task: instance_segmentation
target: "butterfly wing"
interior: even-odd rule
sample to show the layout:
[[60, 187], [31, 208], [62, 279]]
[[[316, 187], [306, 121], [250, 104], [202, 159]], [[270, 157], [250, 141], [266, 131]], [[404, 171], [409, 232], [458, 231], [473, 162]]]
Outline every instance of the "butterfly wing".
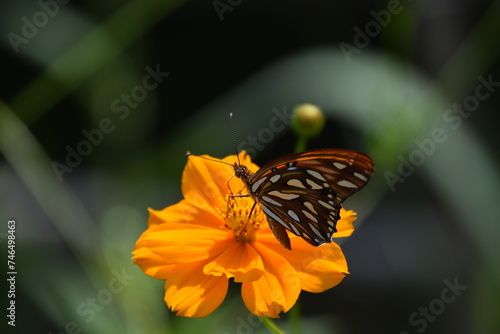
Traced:
[[266, 164], [249, 179], [249, 189], [255, 199], [260, 202], [263, 210], [276, 237], [284, 247], [290, 249], [290, 240], [282, 228], [286, 229], [315, 246], [331, 242], [331, 237], [336, 231], [336, 223], [340, 217], [340, 208], [343, 201], [366, 185], [374, 171], [373, 161], [368, 156], [356, 151], [333, 149], [322, 149], [287, 155], [273, 160]]

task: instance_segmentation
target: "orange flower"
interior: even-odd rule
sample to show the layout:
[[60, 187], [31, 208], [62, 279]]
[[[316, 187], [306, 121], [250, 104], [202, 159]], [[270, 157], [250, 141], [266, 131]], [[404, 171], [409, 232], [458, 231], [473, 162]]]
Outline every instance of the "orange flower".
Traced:
[[[137, 241], [133, 254], [135, 262], [149, 276], [165, 281], [165, 303], [179, 315], [189, 317], [204, 317], [214, 311], [223, 301], [227, 292], [229, 279], [242, 283], [242, 298], [249, 311], [259, 316], [278, 317], [280, 312], [287, 312], [295, 303], [301, 290], [312, 292], [322, 292], [339, 284], [348, 272], [346, 260], [339, 246], [333, 242], [317, 247], [290, 233], [293, 250], [284, 249], [275, 238], [260, 207], [256, 205], [250, 219], [247, 219], [254, 202], [250, 197], [231, 197], [228, 186], [236, 193], [247, 194], [244, 184], [234, 176], [233, 167], [191, 155], [182, 176], [182, 191], [185, 198], [178, 203], [158, 211], [149, 209], [148, 228]], [[353, 223], [356, 218], [354, 212], [342, 209], [335, 237], [349, 236], [354, 230]], [[241, 162], [254, 172], [259, 169], [243, 151], [239, 156]], [[238, 159], [234, 154], [221, 160], [232, 165]]]

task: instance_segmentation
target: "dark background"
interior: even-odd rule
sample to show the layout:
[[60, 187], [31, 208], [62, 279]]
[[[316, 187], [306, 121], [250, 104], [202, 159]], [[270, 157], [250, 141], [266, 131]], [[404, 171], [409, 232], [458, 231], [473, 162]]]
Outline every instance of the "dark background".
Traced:
[[[498, 175], [498, 110], [500, 95], [495, 85], [485, 99], [464, 116], [450, 110], [456, 105], [473, 100], [483, 79], [499, 83], [500, 2], [492, 1], [288, 1], [234, 1], [220, 16], [211, 1], [70, 1], [66, 3], [4, 0], [0, 4], [1, 59], [0, 124], [0, 210], [3, 223], [0, 231], [2, 254], [7, 254], [7, 220], [16, 220], [16, 329], [1, 323], [9, 332], [52, 333], [69, 332], [74, 323], [85, 333], [190, 333], [194, 331], [221, 333], [266, 333], [265, 327], [254, 323], [240, 300], [239, 286], [235, 283], [222, 307], [205, 319], [183, 319], [170, 313], [163, 301], [163, 282], [145, 276], [130, 260], [134, 242], [146, 227], [147, 207], [160, 209], [181, 200], [180, 185], [185, 150], [220, 157], [234, 153], [227, 116], [232, 111], [237, 147], [249, 149], [248, 136], [258, 137], [277, 114], [286, 115], [300, 102], [320, 105], [328, 119], [324, 132], [308, 144], [308, 148], [337, 147], [361, 150], [373, 157], [378, 170], [367, 188], [345, 204], [358, 212], [358, 226], [354, 235], [341, 242], [351, 273], [339, 286], [321, 294], [301, 293], [302, 327], [304, 333], [499, 333], [500, 271], [498, 260], [500, 182]], [[294, 149], [296, 139], [288, 126], [257, 148], [253, 159], [260, 165]], [[86, 132], [98, 129], [103, 119], [109, 119], [112, 127], [69, 171], [58, 176], [53, 163], [67, 164], [68, 151], [82, 147]], [[107, 287], [111, 279], [124, 270], [132, 279], [90, 318], [76, 310]], [[157, 67], [170, 74], [125, 114], [121, 98], [143, 82], [144, 76]], [[455, 281], [466, 288], [450, 303], [441, 302], [443, 290]], [[40, 23], [28, 38], [22, 33], [27, 21]], [[444, 143], [430, 140], [437, 128], [446, 133]], [[389, 185], [388, 177], [407, 172], [402, 181]], [[358, 51], [347, 57], [343, 52], [347, 44]], [[287, 330], [289, 325], [285, 314], [277, 323]], [[12, 38], [22, 38], [25, 42], [13, 47]], [[428, 318], [421, 314], [423, 308], [432, 308]], [[376, 29], [360, 38], [368, 26]]]

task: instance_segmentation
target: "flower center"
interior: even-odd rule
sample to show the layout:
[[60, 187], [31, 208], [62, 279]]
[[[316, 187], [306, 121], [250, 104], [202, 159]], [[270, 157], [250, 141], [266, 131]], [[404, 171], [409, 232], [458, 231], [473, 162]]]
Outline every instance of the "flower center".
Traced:
[[224, 227], [231, 231], [237, 240], [243, 242], [250, 242], [256, 239], [256, 232], [260, 227], [260, 226], [265, 220], [259, 204], [253, 205], [255, 203], [251, 197], [241, 197], [227, 196], [226, 201], [226, 207], [221, 208], [221, 213], [225, 223]]

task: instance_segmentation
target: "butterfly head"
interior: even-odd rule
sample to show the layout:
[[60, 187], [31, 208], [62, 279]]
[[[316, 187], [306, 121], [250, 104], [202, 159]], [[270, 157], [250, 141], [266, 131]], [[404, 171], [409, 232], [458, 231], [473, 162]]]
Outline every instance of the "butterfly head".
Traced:
[[233, 166], [235, 172], [235, 176], [245, 182], [246, 181], [251, 177], [252, 173], [248, 170], [247, 166], [243, 165], [240, 164], [235, 162]]

